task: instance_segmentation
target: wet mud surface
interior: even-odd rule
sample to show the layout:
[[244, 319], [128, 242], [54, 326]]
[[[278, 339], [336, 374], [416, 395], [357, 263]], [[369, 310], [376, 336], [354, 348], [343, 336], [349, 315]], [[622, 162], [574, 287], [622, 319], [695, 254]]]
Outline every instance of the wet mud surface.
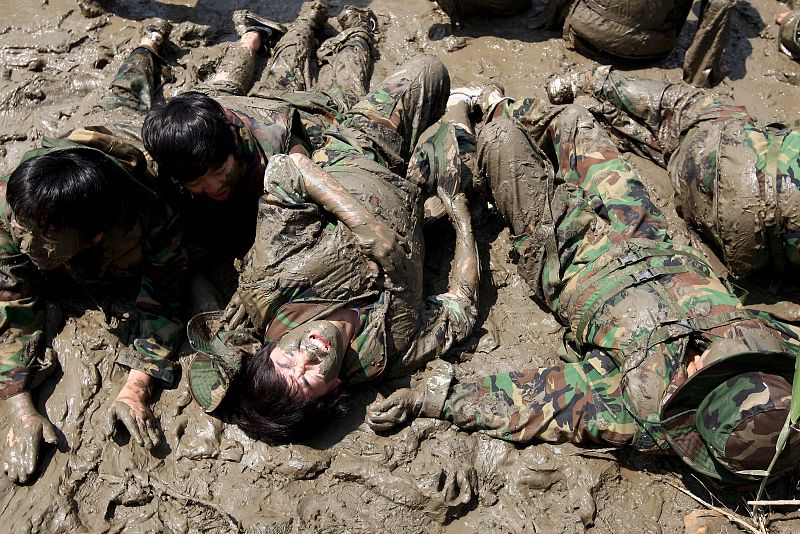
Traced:
[[[442, 421], [420, 420], [394, 434], [378, 437], [363, 424], [365, 405], [394, 387], [388, 384], [351, 391], [351, 414], [322, 428], [311, 442], [275, 447], [252, 441], [236, 428], [206, 415], [192, 402], [185, 380], [159, 394], [154, 406], [165, 439], [152, 453], [129, 442], [124, 433], [111, 442], [102, 437], [107, 409], [124, 380], [124, 372], [112, 364], [114, 352], [124, 345], [124, 324], [111, 328], [98, 310], [72, 317], [51, 344], [60, 369], [35, 391], [40, 410], [60, 429], [58, 446], [45, 449], [35, 481], [19, 487], [0, 477], [0, 532], [380, 532], [673, 533], [696, 527], [698, 504], [669, 484], [683, 486], [725, 509], [748, 515], [744, 502], [749, 496], [704, 487], [671, 456], [648, 456], [631, 451], [543, 445], [521, 449], [481, 436], [458, 432]], [[299, 10], [299, 0], [264, 2], [233, 0], [110, 1], [110, 15], [92, 19], [82, 17], [73, 0], [0, 0], [0, 172], [10, 171], [23, 153], [45, 135], [53, 136], [91, 120], [88, 104], [98, 99], [124, 57], [138, 41], [142, 20], [158, 15], [178, 22], [165, 53], [176, 81], [163, 87], [167, 97], [183, 91], [211, 75], [227, 45], [235, 40], [230, 11], [245, 7], [281, 21], [290, 21]], [[451, 35], [444, 15], [426, 0], [364, 2], [378, 14], [382, 31], [374, 80], [378, 81], [406, 58], [421, 51], [438, 55], [450, 69], [453, 85], [499, 81], [510, 95], [544, 95], [543, 85], [549, 74], [576, 66], [589, 66], [593, 62], [566, 48], [558, 32], [533, 31], [533, 12], [506, 19], [471, 19], [458, 35]], [[509, 259], [508, 233], [495, 217], [482, 210], [474, 215], [482, 265], [480, 318], [475, 332], [453, 359], [459, 377], [497, 370], [555, 363], [563, 331], [553, 317], [536, 307]], [[800, 95], [800, 66], [778, 52], [775, 16], [784, 6], [772, 0], [739, 1], [730, 44], [723, 63], [728, 77], [714, 90], [737, 99], [762, 123], [795, 119]], [[666, 174], [650, 162], [631, 156], [647, 178], [655, 201], [667, 211], [677, 243], [699, 243], [676, 215]], [[446, 287], [453, 234], [442, 221], [427, 230], [442, 246], [428, 246], [426, 290], [432, 293]], [[797, 290], [784, 285], [776, 297], [764, 289], [771, 280], [757, 279], [749, 298], [795, 319], [799, 318]], [[640, 71], [651, 76], [680, 80], [680, 64], [695, 25], [693, 16], [679, 41], [679, 48], [659, 66]], [[773, 510], [771, 532], [800, 532], [798, 514], [785, 507]], [[785, 477], [769, 491], [769, 498], [797, 498], [797, 474]], [[706, 532], [738, 532], [726, 519], [712, 516]], [[11, 421], [4, 405], [0, 409], [0, 435], [4, 436]], [[334, 15], [340, 2], [330, 2]]]

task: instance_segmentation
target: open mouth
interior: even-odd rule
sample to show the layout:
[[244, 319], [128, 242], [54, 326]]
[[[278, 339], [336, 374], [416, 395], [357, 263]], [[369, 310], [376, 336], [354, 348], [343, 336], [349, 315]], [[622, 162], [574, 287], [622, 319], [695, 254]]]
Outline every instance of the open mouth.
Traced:
[[222, 200], [226, 199], [229, 195], [230, 191], [230, 188], [226, 187], [215, 193], [211, 193], [207, 195], [214, 200]]
[[322, 335], [316, 332], [313, 332], [308, 335], [308, 343], [319, 350], [326, 352], [329, 352], [330, 348], [330, 344], [322, 337]]

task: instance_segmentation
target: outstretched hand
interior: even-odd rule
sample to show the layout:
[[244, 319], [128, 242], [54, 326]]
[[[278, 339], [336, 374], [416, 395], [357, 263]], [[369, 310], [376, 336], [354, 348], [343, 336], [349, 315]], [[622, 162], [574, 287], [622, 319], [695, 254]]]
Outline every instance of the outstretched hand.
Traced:
[[139, 371], [131, 370], [128, 380], [111, 406], [106, 419], [105, 432], [106, 437], [110, 438], [114, 435], [116, 424], [119, 420], [126, 428], [134, 442], [148, 449], [152, 449], [159, 445], [161, 440], [154, 414], [146, 403], [151, 377]]
[[[24, 414], [17, 410], [16, 419], [9, 430], [3, 460], [4, 471], [10, 480], [15, 483], [25, 483], [37, 466], [42, 440], [50, 444], [54, 444], [58, 441], [55, 428], [50, 422], [34, 409]], [[23, 393], [25, 395], [30, 399], [29, 394]]]
[[367, 407], [366, 422], [374, 432], [385, 432], [408, 422], [419, 415], [422, 407], [423, 395], [409, 388], [405, 388], [396, 391], [386, 398], [374, 402]]

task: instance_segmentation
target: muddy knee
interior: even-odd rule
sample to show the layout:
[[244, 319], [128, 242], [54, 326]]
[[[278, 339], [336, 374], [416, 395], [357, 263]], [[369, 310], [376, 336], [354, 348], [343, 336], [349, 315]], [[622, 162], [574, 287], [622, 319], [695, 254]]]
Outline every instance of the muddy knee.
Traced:
[[542, 151], [535, 144], [521, 125], [515, 120], [507, 118], [498, 118], [484, 127], [478, 137], [477, 148], [479, 170], [487, 177], [496, 206], [516, 236], [529, 232], [539, 220], [551, 192], [554, 173], [552, 166]]

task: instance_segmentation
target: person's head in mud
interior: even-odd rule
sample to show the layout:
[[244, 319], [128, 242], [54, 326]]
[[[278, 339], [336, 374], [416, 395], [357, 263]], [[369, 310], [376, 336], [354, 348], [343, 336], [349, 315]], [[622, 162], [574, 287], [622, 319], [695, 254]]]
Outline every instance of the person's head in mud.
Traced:
[[125, 178], [122, 170], [106, 156], [97, 150], [82, 148], [56, 151], [33, 157], [20, 164], [9, 177], [7, 188], [7, 198], [12, 211], [10, 232], [19, 243], [19, 248], [39, 269], [50, 270], [65, 264], [82, 251], [101, 242], [104, 234], [116, 224], [125, 206]]
[[339, 374], [355, 328], [353, 323], [341, 313], [335, 313], [326, 320], [310, 321], [286, 333], [276, 342], [266, 344], [246, 365], [238, 387], [231, 389], [237, 393], [226, 399], [231, 420], [251, 436], [273, 442], [282, 442], [301, 437], [318, 428], [332, 415], [343, 410], [340, 395], [342, 383]]
[[243, 175], [250, 170], [237, 156], [241, 151], [241, 142], [237, 126], [218, 102], [204, 94], [189, 91], [176, 97], [168, 103], [151, 111], [143, 123], [142, 135], [145, 148], [157, 163], [159, 175], [173, 178], [193, 194], [206, 196], [214, 201], [223, 201], [230, 197]]

